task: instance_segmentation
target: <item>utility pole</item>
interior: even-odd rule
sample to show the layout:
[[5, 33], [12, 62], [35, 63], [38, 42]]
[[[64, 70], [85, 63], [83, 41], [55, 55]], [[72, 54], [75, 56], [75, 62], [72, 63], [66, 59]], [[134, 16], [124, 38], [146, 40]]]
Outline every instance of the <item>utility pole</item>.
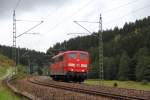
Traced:
[[[38, 34], [40, 33], [27, 33], [29, 32], [40, 25], [41, 23], [42, 25], [43, 21], [38, 21], [24, 20], [17, 20], [16, 17], [16, 13], [14, 9], [13, 14], [13, 40], [12, 53], [12, 59], [14, 60], [15, 64], [15, 72], [14, 72], [16, 75], [17, 71], [17, 65], [19, 62], [19, 55], [19, 51], [18, 52], [18, 53], [17, 53], [16, 43], [16, 39], [19, 37], [20, 37], [25, 34], [35, 34], [33, 35]], [[17, 35], [16, 30], [16, 22], [19, 21], [23, 21], [34, 22], [38, 22], [38, 24], [37, 24], [26, 31], [19, 35]], [[18, 59], [17, 59], [17, 55], [18, 54]], [[18, 47], [18, 50], [20, 49]], [[18, 63], [17, 61], [17, 60], [18, 60]]]
[[20, 47], [18, 45], [17, 54], [17, 59], [18, 57], [17, 61], [17, 65], [19, 65], [20, 59]]
[[17, 70], [16, 69], [16, 14], [14, 9], [13, 16], [13, 41], [12, 54], [12, 59], [14, 60], [15, 64], [15, 74]]
[[[27, 33], [29, 32], [40, 25], [41, 23], [42, 25], [43, 21], [38, 21], [24, 20], [17, 20], [16, 17], [16, 10], [19, 5], [19, 4], [21, 0], [18, 0], [18, 1], [14, 9], [13, 14], [13, 40], [12, 53], [12, 59], [14, 60], [15, 64], [15, 70], [12, 74], [12, 76], [14, 72], [16, 75], [17, 71], [17, 63], [20, 63], [19, 62], [19, 50], [18, 53], [18, 59], [17, 58], [17, 54], [16, 41], [17, 38], [25, 34], [40, 34], [38, 33]], [[21, 21], [34, 22], [40, 22], [38, 24], [32, 27], [26, 31], [19, 35], [17, 35], [16, 30], [16, 23], [17, 21]], [[18, 62], [16, 61], [18, 60]]]
[[100, 13], [99, 26], [99, 78], [100, 86], [103, 85], [104, 76], [103, 67], [103, 45], [102, 32], [102, 18]]

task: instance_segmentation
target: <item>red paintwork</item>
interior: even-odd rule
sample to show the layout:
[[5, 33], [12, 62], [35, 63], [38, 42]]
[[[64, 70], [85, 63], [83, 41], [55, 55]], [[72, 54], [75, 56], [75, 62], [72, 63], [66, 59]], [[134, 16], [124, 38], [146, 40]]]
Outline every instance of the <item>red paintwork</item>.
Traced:
[[[73, 72], [87, 73], [89, 69], [89, 56], [88, 52], [82, 51], [65, 51], [67, 52], [60, 53], [57, 55], [51, 58], [54, 59], [55, 59], [61, 56], [63, 56], [63, 60], [61, 61], [56, 62], [52, 63], [50, 67], [51, 75], [65, 75], [65, 73], [70, 71]], [[75, 59], [72, 59], [68, 57], [68, 53], [69, 54], [71, 53], [76, 53], [77, 55]], [[80, 58], [80, 53], [85, 54], [86, 56], [86, 58], [82, 60]], [[87, 67], [81, 67], [81, 64], [87, 64]], [[76, 65], [74, 66], [68, 66], [69, 63], [72, 63]]]

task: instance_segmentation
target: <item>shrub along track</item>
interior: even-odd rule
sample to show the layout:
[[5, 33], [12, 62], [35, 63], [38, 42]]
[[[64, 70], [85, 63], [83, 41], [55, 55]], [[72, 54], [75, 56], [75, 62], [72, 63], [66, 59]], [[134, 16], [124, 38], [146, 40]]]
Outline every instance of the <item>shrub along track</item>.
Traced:
[[33, 95], [35, 96], [31, 99], [52, 100], [80, 100], [78, 99], [83, 100], [114, 100], [118, 99], [133, 100], [150, 100], [150, 91], [142, 91], [130, 89], [116, 88], [95, 86], [82, 84], [72, 83], [59, 82], [53, 81], [48, 77], [31, 77], [33, 78], [28, 78], [23, 80], [17, 81], [12, 81], [9, 83], [22, 92], [26, 92], [31, 95]]

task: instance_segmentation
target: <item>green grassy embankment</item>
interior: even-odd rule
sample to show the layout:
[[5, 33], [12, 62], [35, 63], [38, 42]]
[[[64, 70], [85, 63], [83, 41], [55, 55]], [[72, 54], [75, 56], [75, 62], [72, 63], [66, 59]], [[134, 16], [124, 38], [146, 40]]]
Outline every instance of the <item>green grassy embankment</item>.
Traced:
[[2, 81], [5, 77], [6, 79], [7, 74], [8, 75], [12, 68], [13, 65], [14, 67], [14, 65], [13, 61], [4, 56], [0, 54], [0, 100], [19, 100], [19, 97], [17, 96], [13, 93], [6, 87], [4, 87], [3, 83], [2, 85]]
[[0, 65], [0, 77], [1, 77], [6, 73], [7, 69], [6, 67], [1, 67]]
[[[124, 88], [132, 89], [143, 90], [150, 91], [150, 83], [144, 84], [140, 83], [142, 82], [127, 81], [118, 81], [114, 80], [110, 81], [108, 80], [104, 80], [106, 81], [103, 81], [104, 86], [108, 86], [113, 87], [115, 82], [116, 84], [117, 82], [117, 87]], [[89, 79], [84, 82], [85, 83], [93, 85], [98, 85], [101, 83], [96, 79]]]

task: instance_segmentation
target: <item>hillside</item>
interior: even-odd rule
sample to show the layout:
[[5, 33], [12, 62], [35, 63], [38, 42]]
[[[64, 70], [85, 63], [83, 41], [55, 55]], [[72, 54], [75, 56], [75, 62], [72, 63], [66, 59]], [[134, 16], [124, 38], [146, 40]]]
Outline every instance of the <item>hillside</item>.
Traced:
[[[33, 50], [32, 50], [25, 48], [17, 48], [16, 51], [16, 59], [17, 59], [16, 63], [19, 64], [17, 63], [24, 65], [28, 65], [28, 59], [30, 59], [30, 62], [33, 64], [35, 64], [41, 67], [43, 67], [43, 65], [48, 63], [47, 60], [46, 56], [47, 57], [46, 55], [45, 57], [45, 53]], [[2, 54], [7, 57], [11, 59], [12, 59], [12, 53], [14, 54], [14, 52], [12, 52], [12, 48], [13, 47], [2, 45], [0, 45], [0, 54]]]
[[[108, 80], [134, 80], [141, 81], [143, 80], [150, 81], [150, 16], [140, 20], [137, 20], [134, 22], [125, 23], [123, 27], [124, 28], [120, 28], [116, 27], [114, 29], [106, 30], [103, 31], [103, 38], [104, 46], [103, 44], [104, 50], [104, 78]], [[91, 78], [98, 78], [98, 68], [99, 70], [98, 63], [98, 38], [94, 36], [97, 35], [97, 37], [99, 33], [93, 33], [92, 35], [84, 36], [79, 36], [75, 38], [73, 38], [67, 41], [65, 41], [61, 43], [57, 43], [52, 47], [51, 47], [47, 50], [47, 54], [52, 55], [56, 54], [58, 51], [56, 50], [84, 50], [89, 52], [90, 53], [91, 61], [91, 65], [90, 72], [88, 77]]]
[[14, 62], [12, 60], [5, 56], [1, 54], [0, 55], [0, 67], [10, 67], [14, 66]]
[[10, 73], [7, 73], [12, 71], [12, 66], [14, 66], [14, 62], [7, 57], [1, 54], [0, 55], [0, 100], [19, 100], [19, 98], [7, 88], [3, 85], [5, 84], [2, 84], [2, 80], [9, 74]]
[[1, 53], [0, 55], [0, 77], [2, 77], [6, 72], [8, 68], [9, 70], [9, 68], [14, 66], [14, 62], [7, 57], [2, 55]]

